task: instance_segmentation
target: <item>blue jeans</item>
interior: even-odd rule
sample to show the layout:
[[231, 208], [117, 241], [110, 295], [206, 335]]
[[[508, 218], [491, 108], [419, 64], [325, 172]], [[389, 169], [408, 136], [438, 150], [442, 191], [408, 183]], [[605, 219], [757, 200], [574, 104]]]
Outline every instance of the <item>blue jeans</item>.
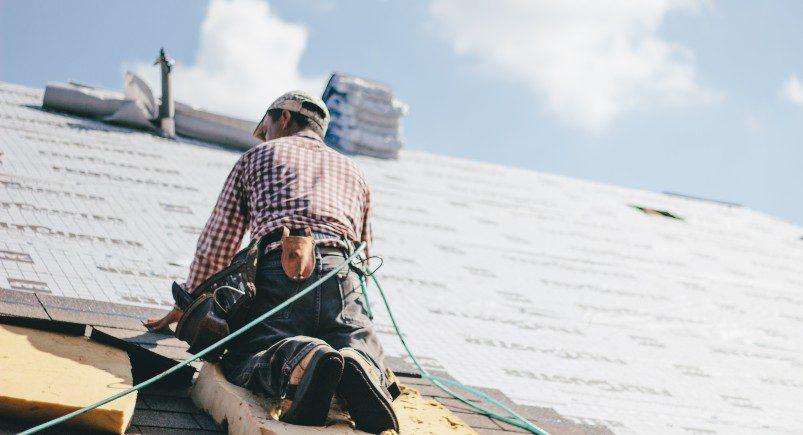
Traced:
[[[310, 350], [321, 344], [327, 344], [335, 349], [354, 348], [374, 364], [380, 373], [384, 374], [382, 347], [373, 330], [371, 321], [365, 308], [365, 300], [361, 293], [359, 275], [347, 266], [337, 274], [283, 310], [278, 312], [231, 342], [221, 362], [222, 371], [230, 382], [270, 397], [280, 397], [288, 384], [291, 372]], [[315, 271], [307, 281], [298, 284], [291, 281], [282, 270], [279, 249], [263, 255], [255, 281], [257, 293], [246, 317], [250, 320], [270, 310], [333, 269], [345, 260], [346, 254], [328, 249], [323, 255], [318, 251]], [[387, 382], [383, 375], [383, 382], [387, 388]]]

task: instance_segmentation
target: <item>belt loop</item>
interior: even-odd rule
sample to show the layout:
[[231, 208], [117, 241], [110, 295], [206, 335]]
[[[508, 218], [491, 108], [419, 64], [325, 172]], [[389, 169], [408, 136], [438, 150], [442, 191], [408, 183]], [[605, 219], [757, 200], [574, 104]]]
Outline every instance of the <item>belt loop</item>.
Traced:
[[316, 244], [315, 250], [316, 262], [316, 268], [318, 272], [319, 275], [322, 275], [322, 256], [319, 248]]

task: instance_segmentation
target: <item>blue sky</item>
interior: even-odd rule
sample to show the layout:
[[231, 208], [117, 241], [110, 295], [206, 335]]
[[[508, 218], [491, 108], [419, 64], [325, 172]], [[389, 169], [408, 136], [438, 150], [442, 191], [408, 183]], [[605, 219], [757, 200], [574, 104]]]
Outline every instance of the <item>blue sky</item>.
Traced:
[[38, 87], [52, 81], [74, 80], [110, 88], [121, 88], [123, 71], [130, 69], [152, 78], [157, 71], [148, 65], [162, 44], [179, 63], [176, 70], [177, 98], [217, 111], [255, 119], [281, 90], [296, 86], [319, 92], [328, 73], [339, 71], [384, 81], [411, 107], [404, 123], [408, 148], [515, 166], [649, 190], [677, 192], [739, 203], [803, 225], [803, 170], [803, 86], [797, 77], [803, 77], [802, 26], [803, 2], [644, 0], [639, 2], [557, 1], [530, 2], [433, 0], [429, 1], [273, 1], [247, 0], [202, 2], [176, 1], [0, 1], [0, 80]]

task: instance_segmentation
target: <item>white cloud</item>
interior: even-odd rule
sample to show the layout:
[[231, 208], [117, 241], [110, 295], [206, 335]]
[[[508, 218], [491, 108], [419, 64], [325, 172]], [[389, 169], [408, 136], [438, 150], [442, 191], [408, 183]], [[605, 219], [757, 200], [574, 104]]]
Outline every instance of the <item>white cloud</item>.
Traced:
[[803, 84], [794, 73], [787, 80], [782, 88], [780, 93], [781, 97], [791, 102], [799, 105], [803, 105]]
[[[323, 77], [306, 77], [299, 72], [299, 63], [307, 43], [307, 30], [303, 25], [285, 22], [275, 15], [266, 1], [256, 0], [211, 0], [200, 30], [199, 48], [193, 63], [188, 65], [178, 60], [173, 72], [174, 95], [177, 100], [217, 112], [255, 120], [261, 116], [269, 104], [283, 92], [293, 89], [300, 89], [319, 94], [323, 88]], [[148, 81], [155, 93], [159, 93], [158, 69], [149, 62], [138, 62], [132, 69]]]
[[547, 108], [569, 124], [578, 125], [589, 130], [601, 130], [626, 111], [640, 110], [656, 106], [682, 106], [711, 101], [716, 93], [706, 89], [697, 83], [692, 53], [686, 47], [664, 40], [658, 32], [664, 18], [672, 11], [696, 11], [700, 4], [693, 0], [658, 0], [610, 1], [588, 0], [519, 1], [513, 0], [482, 1], [434, 0], [431, 11], [442, 31], [458, 53], [474, 55], [487, 70], [494, 74], [521, 82], [544, 101]]

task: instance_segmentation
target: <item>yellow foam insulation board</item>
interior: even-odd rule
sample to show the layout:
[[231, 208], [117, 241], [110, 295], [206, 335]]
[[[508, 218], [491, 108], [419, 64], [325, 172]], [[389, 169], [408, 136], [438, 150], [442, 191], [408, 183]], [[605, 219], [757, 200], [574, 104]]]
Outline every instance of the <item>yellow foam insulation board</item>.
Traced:
[[[226, 426], [230, 435], [261, 435], [284, 434], [301, 435], [324, 434], [365, 434], [365, 432], [355, 430], [347, 414], [341, 410], [337, 402], [333, 401], [326, 426], [320, 427], [297, 426], [281, 422], [275, 418], [279, 400], [261, 397], [228, 382], [217, 365], [206, 363], [202, 368], [190, 393], [193, 400], [198, 407], [208, 412], [218, 425]], [[402, 387], [403, 394], [393, 404], [400, 422], [400, 433], [405, 434], [476, 434], [476, 432], [439, 403], [430, 399], [423, 398], [413, 389]]]
[[434, 399], [422, 397], [417, 390], [401, 385], [402, 394], [393, 402], [393, 406], [399, 420], [400, 434], [429, 434], [434, 435], [445, 434], [476, 435], [477, 432], [441, 404]]
[[[34, 423], [52, 419], [84, 407], [132, 386], [131, 364], [125, 351], [98, 344], [82, 336], [74, 336], [0, 324], [0, 414]], [[136, 393], [132, 393], [63, 423], [60, 427], [84, 428], [122, 434], [129, 424], [135, 408]]]

